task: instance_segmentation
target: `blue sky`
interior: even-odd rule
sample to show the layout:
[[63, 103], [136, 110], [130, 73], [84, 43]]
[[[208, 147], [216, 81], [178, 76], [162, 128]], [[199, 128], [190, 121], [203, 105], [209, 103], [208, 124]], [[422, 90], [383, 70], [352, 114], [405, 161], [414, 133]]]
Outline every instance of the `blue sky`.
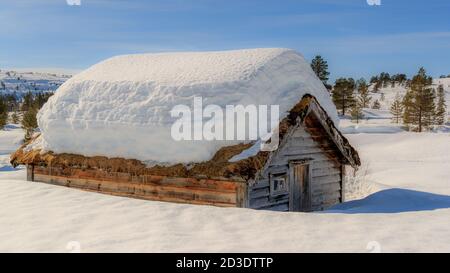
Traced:
[[424, 66], [432, 76], [450, 73], [450, 0], [381, 0], [381, 6], [369, 6], [365, 0], [282, 0], [274, 1], [252, 0], [126, 0], [81, 0], [81, 6], [68, 6], [65, 0], [0, 0], [0, 68], [60, 68], [81, 70], [103, 59], [120, 54], [148, 52], [215, 50], [262, 47], [284, 47], [296, 49], [309, 60], [316, 54], [321, 54], [328, 60], [333, 79], [340, 76], [365, 77], [384, 71], [392, 73], [403, 72], [409, 74], [416, 72], [420, 66]]

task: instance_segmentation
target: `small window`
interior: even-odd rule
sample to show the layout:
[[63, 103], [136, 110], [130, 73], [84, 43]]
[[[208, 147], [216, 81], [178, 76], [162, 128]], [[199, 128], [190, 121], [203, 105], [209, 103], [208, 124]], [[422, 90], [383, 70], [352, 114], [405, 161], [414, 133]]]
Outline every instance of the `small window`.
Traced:
[[288, 193], [289, 188], [288, 187], [288, 183], [287, 174], [285, 173], [282, 173], [278, 174], [271, 174], [270, 179], [270, 192], [271, 196], [275, 196]]

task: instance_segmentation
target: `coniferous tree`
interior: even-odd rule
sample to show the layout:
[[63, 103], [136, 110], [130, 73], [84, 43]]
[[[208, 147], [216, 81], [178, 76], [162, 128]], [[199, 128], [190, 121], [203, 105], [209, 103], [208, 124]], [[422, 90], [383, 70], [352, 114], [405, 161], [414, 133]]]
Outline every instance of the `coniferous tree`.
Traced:
[[394, 122], [398, 124], [402, 118], [403, 117], [403, 113], [404, 107], [401, 99], [400, 98], [399, 94], [396, 94], [396, 95], [395, 99], [391, 105], [390, 110], [391, 115], [392, 113], [393, 119], [392, 117], [393, 121]]
[[4, 99], [4, 97], [0, 97], [0, 129], [3, 129], [6, 124], [7, 124], [8, 116], [7, 107], [6, 103]]
[[391, 77], [392, 85], [393, 83], [392, 87], [395, 87], [395, 84], [398, 83], [399, 85], [403, 85], [406, 82], [407, 78], [406, 74], [396, 74]]
[[357, 88], [358, 94], [357, 99], [360, 104], [361, 108], [368, 108], [370, 104], [371, 99], [372, 99], [369, 92], [369, 87], [367, 83], [364, 79], [360, 79], [357, 83]]
[[382, 82], [380, 81], [378, 81], [374, 83], [374, 86], [373, 91], [376, 93], [379, 91], [382, 86]]
[[38, 111], [45, 103], [53, 93], [46, 93], [40, 92], [33, 95], [30, 91], [24, 97], [22, 102], [21, 109], [24, 113], [21, 121], [22, 127], [25, 131], [25, 136], [24, 138], [26, 142], [31, 138], [35, 130], [38, 126], [36, 116]]
[[327, 83], [330, 74], [328, 70], [328, 63], [319, 55], [318, 55], [312, 60], [311, 65], [311, 67], [317, 76], [328, 89], [329, 85]]
[[353, 121], [354, 120], [357, 122], [355, 123], [359, 123], [360, 120], [364, 118], [364, 116], [362, 106], [360, 102], [356, 102], [352, 105], [350, 113]]
[[372, 109], [376, 109], [377, 110], [381, 108], [381, 105], [379, 101], [378, 100], [377, 98], [372, 105]]
[[17, 112], [13, 112], [11, 116], [11, 122], [14, 124], [18, 124], [19, 122], [19, 114], [18, 116]]
[[431, 88], [432, 78], [426, 75], [426, 72], [424, 68], [420, 68], [419, 72], [411, 80], [409, 89], [406, 94], [404, 100], [404, 123], [413, 126], [417, 126], [416, 130], [421, 133], [425, 127], [426, 128], [432, 125], [434, 121], [435, 111], [435, 105], [434, 101], [435, 97], [435, 91]]
[[414, 123], [413, 120], [413, 99], [412, 92], [406, 92], [405, 96], [404, 96], [402, 101], [403, 109], [403, 123], [409, 126], [410, 125]]
[[383, 73], [380, 73], [379, 80], [381, 81], [380, 86], [383, 86], [381, 87], [386, 88], [391, 80], [390, 74], [385, 72], [381, 72]]
[[26, 111], [33, 107], [33, 95], [30, 91], [23, 96], [23, 101], [21, 107], [21, 111], [27, 112]]
[[374, 84], [379, 81], [379, 80], [378, 76], [372, 76], [370, 80], [370, 84]]
[[337, 80], [336, 79], [335, 85], [333, 89], [332, 95], [332, 99], [336, 106], [338, 110], [341, 110], [343, 115], [352, 107], [355, 102], [354, 94], [355, 86], [355, 81], [351, 78], [345, 79], [347, 78], [341, 78]]
[[443, 85], [439, 85], [439, 86], [437, 90], [437, 102], [435, 114], [436, 114], [436, 124], [441, 125], [445, 124], [446, 120], [446, 111], [445, 94]]
[[21, 123], [22, 123], [22, 127], [25, 131], [25, 135], [24, 140], [26, 141], [30, 140], [35, 130], [38, 126], [36, 117], [37, 113], [37, 109], [33, 107], [31, 107], [25, 112]]

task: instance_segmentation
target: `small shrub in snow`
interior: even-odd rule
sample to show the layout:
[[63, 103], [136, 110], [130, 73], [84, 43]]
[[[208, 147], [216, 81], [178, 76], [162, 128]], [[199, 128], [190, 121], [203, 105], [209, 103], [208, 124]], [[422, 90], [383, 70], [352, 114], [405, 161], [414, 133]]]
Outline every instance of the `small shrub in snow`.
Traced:
[[352, 169], [347, 169], [344, 181], [345, 185], [345, 201], [348, 201], [363, 198], [372, 193], [370, 183], [368, 177], [369, 171], [369, 165], [364, 165], [356, 172]]

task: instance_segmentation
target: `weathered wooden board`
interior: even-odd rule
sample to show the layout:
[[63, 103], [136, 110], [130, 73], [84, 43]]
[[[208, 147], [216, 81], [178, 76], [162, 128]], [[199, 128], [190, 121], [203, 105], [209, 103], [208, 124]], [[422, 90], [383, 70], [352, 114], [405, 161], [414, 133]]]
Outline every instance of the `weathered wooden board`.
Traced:
[[96, 170], [64, 169], [40, 167], [36, 166], [33, 173], [34, 182], [35, 181], [99, 192], [103, 193], [149, 200], [166, 201], [170, 202], [224, 206], [232, 206], [245, 207], [247, 200], [247, 184], [241, 182], [221, 181], [209, 179], [183, 178], [171, 178], [160, 176], [142, 176], [140, 177], [125, 173], [109, 173]]
[[[289, 163], [294, 161], [307, 159], [310, 165], [311, 185], [311, 208], [314, 210], [321, 210], [340, 201], [342, 189], [341, 186], [341, 164], [338, 155], [336, 146], [323, 135], [323, 131], [317, 130], [307, 131], [301, 126], [290, 132], [288, 137], [285, 141], [273, 155], [263, 171], [261, 172], [262, 176], [255, 184], [249, 187], [249, 204], [251, 208], [276, 210], [280, 209], [280, 205], [284, 209], [285, 204], [271, 198], [270, 193], [269, 177], [270, 173], [278, 172], [284, 170], [288, 173]], [[299, 191], [295, 187], [291, 187], [289, 191]], [[289, 210], [289, 197], [287, 207]], [[292, 181], [292, 176], [288, 178]], [[294, 198], [290, 198], [292, 203]], [[295, 193], [287, 193], [291, 195]]]

